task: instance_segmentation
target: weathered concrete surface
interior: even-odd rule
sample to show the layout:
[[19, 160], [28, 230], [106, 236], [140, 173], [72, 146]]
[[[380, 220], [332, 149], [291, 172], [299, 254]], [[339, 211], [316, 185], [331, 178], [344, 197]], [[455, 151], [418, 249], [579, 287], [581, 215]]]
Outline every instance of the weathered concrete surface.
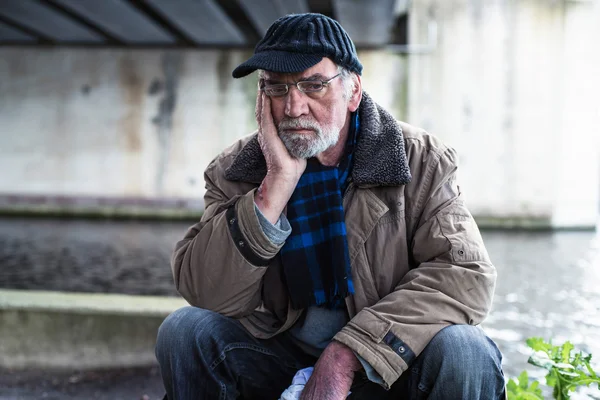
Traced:
[[148, 366], [155, 364], [154, 349], [157, 330], [164, 318], [172, 311], [187, 304], [182, 299], [163, 297], [71, 293], [9, 290], [0, 290], [0, 367], [13, 369], [42, 368], [86, 369]]
[[0, 192], [28, 195], [164, 198], [202, 198], [204, 191], [203, 170], [214, 156], [237, 138], [252, 131], [253, 106], [248, 101], [247, 81], [231, 79], [231, 71], [247, 55], [242, 51], [193, 51], [2, 48], [0, 55], [0, 169], [11, 172], [0, 174]]
[[[600, 201], [599, 107], [600, 79], [600, 48], [592, 41], [599, 36], [600, 2], [534, 0], [512, 1], [423, 0], [410, 2], [410, 45], [429, 44], [432, 22], [437, 25], [437, 47], [421, 54], [403, 55], [385, 51], [360, 51], [359, 56], [364, 65], [363, 88], [398, 118], [424, 128], [459, 150], [461, 187], [472, 213], [491, 226], [590, 228], [595, 225]], [[10, 47], [0, 49], [0, 170], [0, 195], [15, 195], [23, 201], [8, 205], [12, 210], [63, 213], [80, 209], [54, 201], [64, 197], [200, 200], [204, 193], [203, 171], [212, 158], [236, 139], [256, 129], [253, 113], [256, 89], [254, 76], [234, 81], [229, 73], [251, 53], [238, 50], [195, 50], [43, 49]], [[123, 205], [117, 208], [101, 207], [99, 214], [153, 214]], [[174, 212], [156, 207], [155, 212], [164, 216], [183, 214], [170, 205]], [[27, 201], [27, 196], [47, 199], [39, 205]]]
[[4, 195], [0, 194], [0, 216], [27, 216], [31, 217], [38, 216], [59, 218], [64, 217], [91, 218], [136, 219], [161, 219], [174, 220], [178, 219], [199, 220], [204, 210], [204, 199], [186, 198], [160, 198], [120, 197], [106, 197], [51, 195], [32, 195], [14, 194]]
[[457, 149], [461, 161], [460, 178], [468, 205], [475, 216], [502, 226], [506, 220], [517, 226], [592, 227], [596, 224], [600, 203], [600, 107], [598, 95], [600, 88], [600, 47], [593, 43], [599, 37], [600, 1], [552, 1], [538, 0], [504, 1], [424, 0], [411, 3], [410, 42], [427, 42], [429, 24], [433, 21], [438, 25], [438, 47], [428, 55], [409, 57], [409, 99], [407, 120], [436, 134]]
[[0, 400], [38, 400], [42, 399], [53, 400], [162, 400], [165, 393], [158, 366], [152, 367], [85, 371], [69, 370], [62, 371], [30, 369], [26, 371], [0, 369]]

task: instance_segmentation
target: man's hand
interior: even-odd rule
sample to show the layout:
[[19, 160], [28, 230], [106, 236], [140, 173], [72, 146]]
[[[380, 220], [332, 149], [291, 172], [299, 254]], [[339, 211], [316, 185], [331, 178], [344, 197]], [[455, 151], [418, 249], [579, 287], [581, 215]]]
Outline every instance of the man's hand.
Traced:
[[266, 161], [267, 169], [267, 174], [260, 186], [255, 197], [255, 203], [267, 219], [272, 223], [276, 223], [290, 198], [300, 178], [306, 167], [306, 160], [292, 157], [279, 137], [272, 116], [270, 98], [261, 91], [258, 92], [255, 114], [259, 128], [258, 139]]
[[361, 370], [362, 366], [352, 350], [343, 344], [333, 340], [326, 348], [321, 355], [314, 368], [314, 370], [301, 395], [300, 400], [341, 400], [346, 398], [353, 382], [355, 371]]
[[272, 114], [270, 97], [259, 91], [255, 112], [257, 121], [259, 127], [258, 138], [263, 153], [265, 157], [268, 174], [288, 179], [296, 184], [306, 167], [306, 160], [292, 157], [278, 135], [277, 128], [274, 123]]

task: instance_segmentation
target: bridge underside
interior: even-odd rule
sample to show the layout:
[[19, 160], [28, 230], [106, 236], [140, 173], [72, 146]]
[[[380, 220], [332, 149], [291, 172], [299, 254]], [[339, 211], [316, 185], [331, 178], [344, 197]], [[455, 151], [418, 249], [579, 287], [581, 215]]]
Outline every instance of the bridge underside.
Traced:
[[380, 47], [390, 44], [406, 44], [406, 20], [408, 0], [381, 0], [375, 1], [333, 0], [104, 0], [5, 0], [0, 5], [0, 45], [24, 45], [126, 47], [253, 47], [274, 20], [289, 13], [319, 12], [337, 19], [346, 29], [358, 47]]

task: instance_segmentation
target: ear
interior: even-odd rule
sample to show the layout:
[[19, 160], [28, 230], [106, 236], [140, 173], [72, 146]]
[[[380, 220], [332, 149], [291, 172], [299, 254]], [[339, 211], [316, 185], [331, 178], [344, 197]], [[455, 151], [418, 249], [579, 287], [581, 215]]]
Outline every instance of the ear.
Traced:
[[352, 78], [355, 83], [353, 92], [349, 100], [348, 104], [348, 108], [350, 112], [355, 112], [358, 108], [360, 104], [362, 97], [362, 87], [361, 78], [359, 74], [353, 73]]

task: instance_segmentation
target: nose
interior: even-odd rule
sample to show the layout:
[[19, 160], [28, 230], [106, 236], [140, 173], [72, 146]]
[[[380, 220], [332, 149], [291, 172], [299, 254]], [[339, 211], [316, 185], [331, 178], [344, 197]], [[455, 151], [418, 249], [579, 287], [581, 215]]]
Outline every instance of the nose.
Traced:
[[286, 94], [285, 113], [287, 117], [296, 118], [302, 115], [308, 114], [308, 109], [307, 96], [303, 93], [299, 91], [295, 85], [290, 85], [288, 89], [288, 93]]

